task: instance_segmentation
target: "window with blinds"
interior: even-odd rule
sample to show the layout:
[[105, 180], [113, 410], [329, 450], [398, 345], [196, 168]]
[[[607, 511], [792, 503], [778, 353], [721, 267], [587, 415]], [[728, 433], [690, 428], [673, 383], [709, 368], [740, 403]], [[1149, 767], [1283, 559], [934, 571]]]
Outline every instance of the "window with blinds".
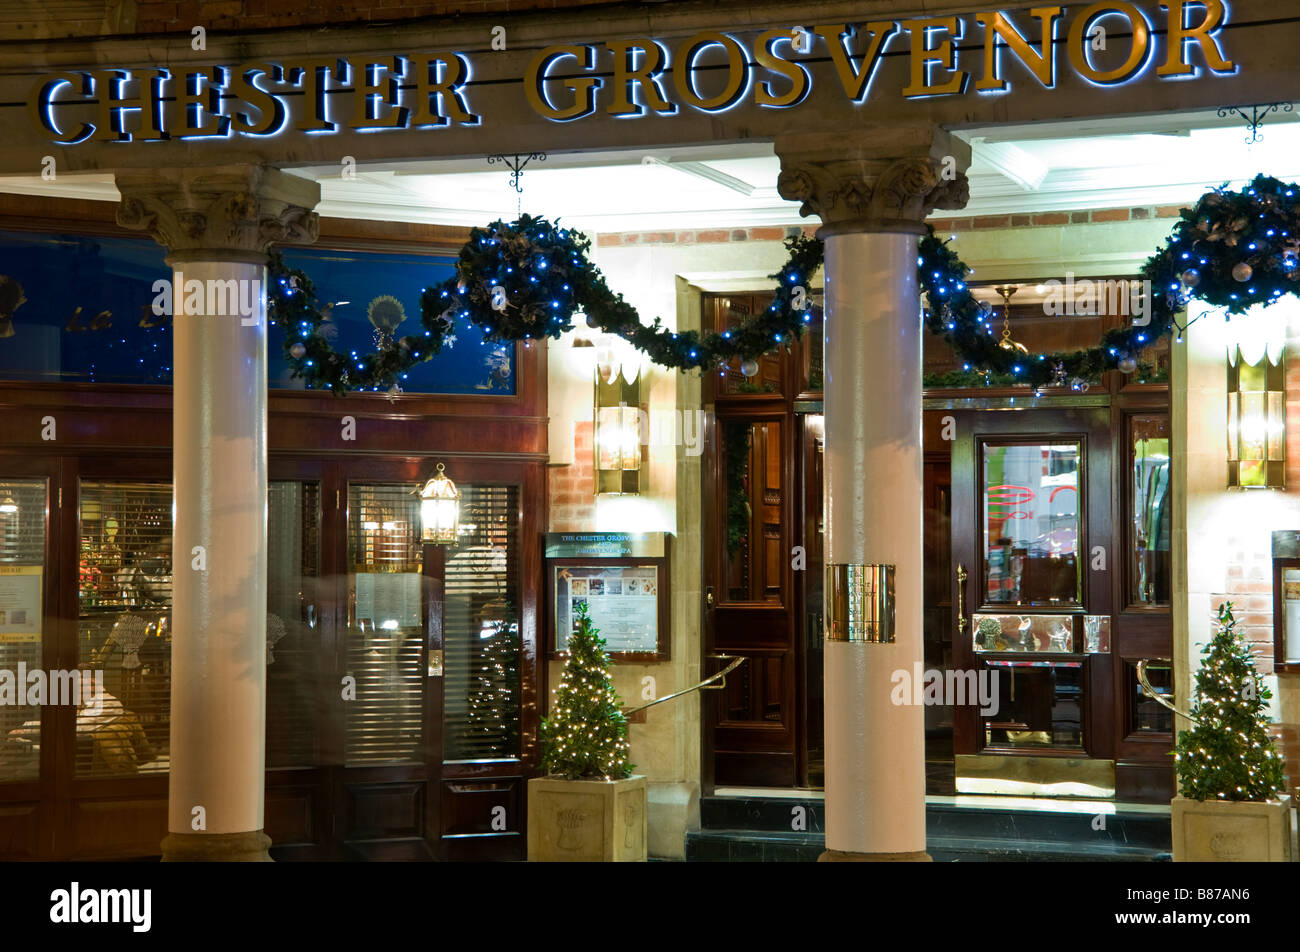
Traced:
[[519, 605], [518, 487], [510, 486], [461, 486], [461, 520], [458, 544], [447, 548], [445, 563], [444, 649], [444, 757], [448, 762], [512, 758], [520, 756]]
[[[82, 482], [80, 491], [79, 642], [81, 665], [103, 671], [105, 697], [100, 711], [84, 710], [77, 717], [76, 771], [79, 776], [108, 777], [167, 771], [169, 764], [171, 619], [172, 486], [166, 482]], [[318, 762], [317, 702], [319, 650], [313, 582], [320, 572], [320, 509], [317, 483], [271, 482], [268, 503], [267, 708], [267, 767], [311, 766]]]
[[167, 771], [169, 763], [169, 728], [172, 579], [171, 553], [172, 493], [169, 483], [131, 482], [82, 482], [80, 487], [79, 658], [82, 664], [103, 673], [103, 695], [96, 706], [83, 706], [76, 718], [75, 768], [78, 776], [118, 776]]
[[47, 487], [44, 479], [28, 480], [0, 479], [0, 671], [11, 672], [14, 696], [0, 706], [0, 782], [35, 780], [39, 775], [41, 732], [41, 708], [21, 703], [27, 696], [17, 678], [22, 664], [28, 670], [42, 667], [43, 596], [47, 582], [44, 565], [47, 503]]
[[268, 564], [266, 764], [268, 768], [311, 766], [318, 764], [317, 695], [319, 686], [320, 634], [316, 587], [320, 563], [320, 491], [317, 483], [274, 481], [269, 484], [268, 530]]
[[346, 650], [346, 674], [355, 679], [355, 697], [345, 702], [345, 762], [349, 765], [423, 761], [424, 656], [421, 610], [422, 571], [418, 496], [413, 485], [350, 485], [348, 492], [349, 605]]

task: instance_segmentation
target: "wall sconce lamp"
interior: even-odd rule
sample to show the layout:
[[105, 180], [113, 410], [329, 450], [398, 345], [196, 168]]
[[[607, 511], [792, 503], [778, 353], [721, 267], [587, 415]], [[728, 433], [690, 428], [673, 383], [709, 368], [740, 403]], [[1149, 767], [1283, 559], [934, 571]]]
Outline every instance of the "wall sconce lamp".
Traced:
[[626, 363], [621, 367], [615, 362], [603, 366], [598, 362], [595, 377], [595, 424], [594, 445], [597, 494], [638, 494], [641, 490], [641, 432], [640, 375], [636, 373], [630, 382], [625, 375]]
[[12, 496], [6, 495], [2, 502], [0, 502], [0, 514], [13, 514], [18, 512], [19, 508]]
[[1228, 451], [1228, 487], [1233, 488], [1285, 488], [1286, 401], [1284, 356], [1280, 347], [1255, 348], [1236, 344], [1228, 347], [1227, 413]]
[[461, 494], [452, 481], [444, 475], [444, 464], [438, 462], [435, 475], [427, 481], [420, 491], [421, 505], [422, 542], [442, 545], [455, 544], [459, 527]]

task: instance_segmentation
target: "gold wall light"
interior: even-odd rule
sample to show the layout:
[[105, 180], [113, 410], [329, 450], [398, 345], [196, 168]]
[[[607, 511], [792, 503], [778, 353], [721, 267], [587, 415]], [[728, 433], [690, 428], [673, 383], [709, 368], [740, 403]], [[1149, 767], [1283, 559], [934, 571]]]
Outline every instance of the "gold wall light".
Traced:
[[622, 367], [615, 363], [597, 367], [595, 378], [595, 420], [594, 447], [597, 494], [637, 494], [641, 492], [641, 475], [642, 463], [640, 374], [629, 383]]
[[1285, 488], [1286, 399], [1284, 354], [1271, 348], [1248, 354], [1240, 344], [1228, 348], [1228, 381], [1227, 385], [1228, 487], [1233, 488]]

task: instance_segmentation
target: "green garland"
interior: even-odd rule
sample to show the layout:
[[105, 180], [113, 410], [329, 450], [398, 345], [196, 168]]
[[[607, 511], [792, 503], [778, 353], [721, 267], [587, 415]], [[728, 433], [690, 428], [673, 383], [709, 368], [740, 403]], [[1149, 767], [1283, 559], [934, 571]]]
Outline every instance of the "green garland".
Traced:
[[[543, 218], [522, 215], [517, 221], [473, 229], [456, 262], [455, 275], [421, 293], [421, 333], [387, 341], [374, 354], [336, 353], [321, 333], [322, 315], [311, 280], [273, 253], [269, 264], [269, 319], [286, 332], [284, 355], [292, 373], [312, 388], [336, 391], [387, 389], [414, 365], [439, 353], [458, 316], [479, 327], [488, 341], [511, 341], [559, 337], [573, 328], [573, 316], [584, 312], [589, 326], [620, 336], [661, 366], [684, 370], [714, 368], [736, 358], [751, 360], [798, 340], [812, 318], [811, 281], [824, 259], [822, 242], [802, 235], [786, 239], [789, 259], [772, 277], [777, 282], [771, 307], [723, 332], [671, 331], [658, 319], [643, 325], [635, 308], [608, 287], [601, 272], [589, 259], [590, 240]], [[1138, 354], [1178, 326], [1177, 316], [1193, 296], [1223, 309], [1229, 316], [1297, 291], [1300, 224], [1300, 187], [1260, 175], [1242, 192], [1214, 189], [1184, 211], [1167, 243], [1142, 266], [1141, 275], [1152, 285], [1147, 322], [1108, 330], [1096, 346], [1069, 352], [1032, 354], [1001, 347], [991, 307], [975, 298], [965, 280], [970, 269], [929, 226], [918, 247], [918, 281], [929, 303], [925, 318], [927, 328], [943, 337], [964, 365], [947, 379], [951, 382], [1083, 387], [1108, 369], [1139, 370]]]

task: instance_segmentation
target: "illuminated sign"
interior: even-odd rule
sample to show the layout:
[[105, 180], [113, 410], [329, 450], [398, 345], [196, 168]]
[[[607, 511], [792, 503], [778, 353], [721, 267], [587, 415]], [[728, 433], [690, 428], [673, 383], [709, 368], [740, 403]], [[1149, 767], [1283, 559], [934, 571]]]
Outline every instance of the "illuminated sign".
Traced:
[[[806, 101], [814, 86], [813, 64], [829, 63], [844, 95], [854, 103], [866, 102], [883, 56], [898, 56], [907, 62], [907, 83], [898, 92], [905, 98], [1008, 93], [1007, 59], [1013, 59], [1045, 89], [1055, 89], [1062, 59], [1079, 79], [1102, 87], [1133, 81], [1158, 55], [1156, 36], [1164, 33], [1163, 58], [1154, 72], [1159, 79], [1193, 79], [1205, 70], [1222, 75], [1236, 72], [1217, 35], [1228, 17], [1224, 0], [1162, 0], [1163, 30], [1128, 0], [1100, 0], [1067, 13], [1063, 6], [1041, 6], [1019, 15], [1019, 24], [1005, 12], [766, 30], [751, 45], [727, 31], [704, 31], [683, 39], [672, 49], [652, 38], [545, 47], [534, 55], [521, 76], [525, 99], [535, 113], [552, 121], [574, 121], [602, 110], [614, 117], [725, 111], [748, 99], [760, 107], [789, 108]], [[478, 125], [482, 120], [470, 106], [471, 61], [463, 52], [373, 56], [318, 56], [210, 67], [174, 75], [169, 68], [71, 70], [40, 77], [27, 101], [32, 121], [61, 144], [273, 135], [288, 127], [307, 134]]]

